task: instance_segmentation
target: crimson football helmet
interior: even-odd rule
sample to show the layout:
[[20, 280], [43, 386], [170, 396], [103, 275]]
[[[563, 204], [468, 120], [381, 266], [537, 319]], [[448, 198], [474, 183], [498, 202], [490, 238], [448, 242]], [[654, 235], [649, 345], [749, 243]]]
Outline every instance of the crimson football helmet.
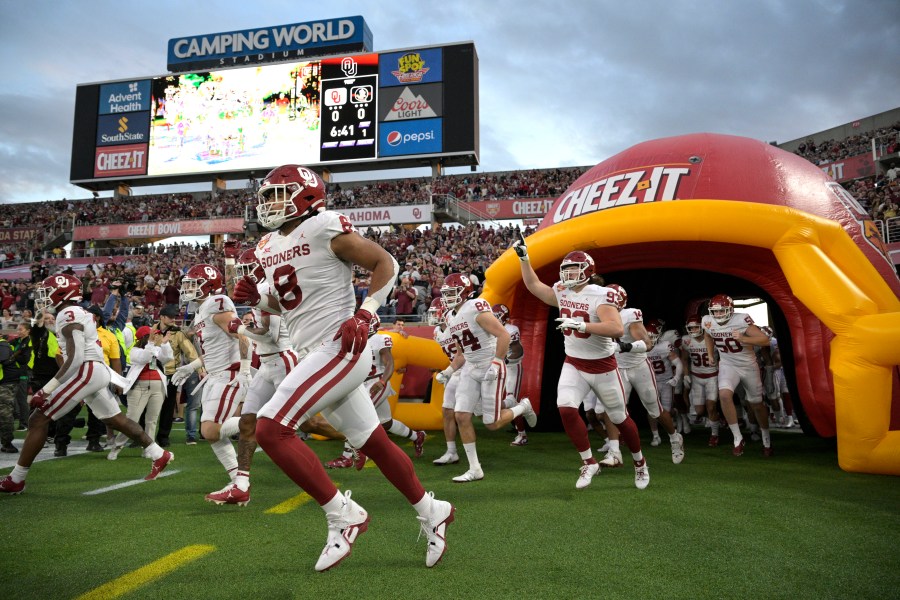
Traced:
[[709, 313], [719, 325], [724, 325], [730, 320], [733, 315], [734, 309], [734, 303], [730, 296], [724, 294], [720, 294], [713, 297], [709, 303]]
[[594, 261], [591, 256], [582, 251], [573, 251], [566, 255], [560, 265], [560, 279], [563, 286], [569, 288], [575, 287], [587, 283], [595, 273]]
[[687, 332], [692, 338], [699, 339], [703, 337], [703, 333], [701, 325], [701, 321], [700, 317], [696, 315], [691, 315], [686, 321], [685, 327]]
[[444, 283], [441, 288], [441, 293], [444, 304], [447, 310], [452, 310], [456, 308], [475, 294], [474, 286], [468, 276], [458, 273], [452, 273], [445, 278]]
[[432, 301], [430, 306], [427, 311], [427, 321], [429, 325], [436, 326], [442, 323], [444, 316], [444, 306], [442, 298], [434, 298]]
[[224, 279], [220, 271], [211, 265], [207, 264], [199, 264], [190, 268], [182, 280], [180, 291], [180, 303], [186, 304], [194, 300], [200, 300], [218, 292], [224, 287]]
[[645, 327], [650, 338], [654, 346], [662, 333], [663, 329], [663, 323], [658, 319], [652, 319], [646, 322]]
[[35, 308], [38, 312], [50, 309], [58, 309], [63, 302], [80, 302], [82, 298], [82, 282], [76, 277], [65, 274], [59, 274], [45, 278], [35, 290]]
[[276, 229], [289, 220], [305, 218], [324, 208], [326, 195], [325, 184], [318, 174], [306, 167], [295, 165], [284, 165], [271, 170], [262, 182], [257, 193], [258, 199], [257, 211], [259, 222], [268, 229]]
[[237, 278], [248, 277], [257, 284], [262, 283], [265, 279], [265, 273], [257, 258], [254, 248], [250, 248], [242, 252], [235, 263]]
[[620, 310], [624, 309], [627, 304], [627, 293], [624, 287], [618, 284], [612, 283], [605, 286], [608, 288], [613, 289], [616, 293], [616, 297], [614, 301], [615, 306]]
[[510, 312], [508, 308], [505, 304], [499, 303], [492, 306], [492, 311], [496, 318], [504, 325], [508, 324], [510, 317]]

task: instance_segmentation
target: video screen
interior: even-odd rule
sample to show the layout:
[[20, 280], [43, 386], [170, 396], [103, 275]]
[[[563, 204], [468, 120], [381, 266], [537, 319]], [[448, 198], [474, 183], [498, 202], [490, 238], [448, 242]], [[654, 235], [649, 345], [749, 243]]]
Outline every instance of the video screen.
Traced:
[[319, 162], [321, 75], [320, 61], [281, 63], [257, 67], [172, 75], [153, 79], [151, 94], [150, 150], [147, 176], [241, 170], [286, 163], [311, 164]]

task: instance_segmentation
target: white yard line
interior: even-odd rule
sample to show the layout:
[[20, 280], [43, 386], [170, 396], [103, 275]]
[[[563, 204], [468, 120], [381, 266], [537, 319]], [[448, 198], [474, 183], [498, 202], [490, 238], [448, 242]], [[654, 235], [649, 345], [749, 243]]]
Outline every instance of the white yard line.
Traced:
[[[132, 480], [106, 487], [84, 492], [83, 495], [92, 496], [136, 485], [147, 482], [142, 478], [140, 479]], [[173, 475], [180, 472], [179, 470], [168, 470], [167, 470], [158, 475], [156, 479]]]

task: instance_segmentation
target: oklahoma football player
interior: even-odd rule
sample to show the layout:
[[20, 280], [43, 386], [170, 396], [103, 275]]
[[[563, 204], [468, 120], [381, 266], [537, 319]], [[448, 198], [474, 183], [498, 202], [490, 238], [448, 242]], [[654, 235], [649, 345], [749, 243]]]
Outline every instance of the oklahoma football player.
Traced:
[[[371, 370], [372, 356], [367, 340], [373, 314], [385, 302], [398, 275], [398, 264], [386, 250], [359, 235], [345, 216], [325, 209], [325, 183], [313, 170], [297, 165], [284, 165], [269, 172], [259, 187], [257, 208], [260, 224], [273, 231], [255, 250], [273, 291], [260, 295], [255, 282], [246, 277], [235, 283], [234, 299], [273, 314], [280, 314], [287, 325], [293, 347], [301, 358], [257, 415], [256, 440], [276, 464], [323, 508], [328, 524], [328, 539], [315, 567], [318, 572], [333, 568], [350, 555], [354, 543], [368, 527], [369, 515], [347, 492], [339, 493], [315, 453], [295, 435], [296, 427], [320, 411], [336, 429], [343, 433], [351, 445], [370, 456], [385, 476], [412, 504], [427, 538], [426, 567], [435, 566], [446, 550], [446, 527], [454, 518], [454, 508], [449, 502], [437, 500], [423, 489], [408, 455], [389, 440], [363, 383]], [[357, 310], [351, 276], [354, 263], [371, 272], [370, 294]]]
[[56, 313], [55, 331], [61, 342], [60, 351], [65, 360], [54, 377], [32, 396], [30, 403], [34, 410], [29, 419], [28, 429], [18, 461], [12, 472], [0, 482], [0, 493], [19, 494], [25, 490], [25, 478], [35, 458], [46, 442], [50, 422], [58, 420], [83, 402], [89, 406], [96, 416], [109, 427], [126, 435], [144, 448], [145, 454], [153, 460], [151, 471], [144, 479], [153, 481], [174, 459], [174, 455], [154, 442], [139, 425], [122, 414], [117, 400], [109, 390], [110, 382], [123, 387], [126, 381], [105, 365], [93, 315], [79, 306], [82, 299], [82, 282], [74, 276], [60, 274], [45, 278], [35, 289], [35, 306], [39, 313], [46, 311]]
[[745, 442], [739, 428], [733, 397], [738, 384], [742, 385], [747, 400], [757, 419], [763, 444], [763, 456], [773, 456], [767, 406], [763, 401], [761, 378], [753, 346], [769, 346], [769, 337], [756, 326], [748, 313], [735, 313], [732, 297], [720, 293], [709, 301], [709, 314], [703, 317], [702, 323], [710, 364], [716, 366], [715, 351], [718, 351], [718, 390], [721, 409], [734, 437], [733, 456], [740, 456], [744, 453]]
[[194, 361], [177, 369], [172, 378], [173, 385], [179, 385], [189, 378], [194, 371], [202, 368], [207, 372], [201, 383], [201, 433], [230, 477], [230, 482], [225, 488], [207, 495], [206, 500], [213, 502], [224, 496], [233, 497], [233, 503], [243, 505], [249, 502], [249, 472], [238, 470], [237, 454], [230, 437], [239, 432], [240, 405], [244, 400], [251, 382], [251, 354], [248, 340], [229, 330], [229, 323], [238, 316], [233, 302], [224, 292], [225, 280], [218, 269], [208, 264], [198, 264], [189, 269], [182, 280], [179, 299], [184, 306], [195, 300], [198, 306], [193, 325], [200, 347], [200, 356]]
[[631, 451], [635, 470], [635, 485], [640, 490], [649, 485], [649, 471], [641, 449], [637, 427], [627, 413], [622, 380], [617, 367], [615, 338], [623, 337], [624, 330], [617, 306], [618, 292], [598, 284], [603, 280], [596, 275], [593, 258], [583, 251], [569, 252], [560, 263], [559, 280], [551, 287], [540, 280], [531, 265], [524, 237], [512, 245], [519, 259], [524, 283], [529, 291], [546, 304], [560, 308], [559, 329], [563, 333], [566, 357], [559, 379], [557, 403], [564, 428], [583, 461], [576, 484], [577, 489], [587, 488], [601, 468], [592, 453], [586, 427], [577, 409], [590, 389], [595, 393]]

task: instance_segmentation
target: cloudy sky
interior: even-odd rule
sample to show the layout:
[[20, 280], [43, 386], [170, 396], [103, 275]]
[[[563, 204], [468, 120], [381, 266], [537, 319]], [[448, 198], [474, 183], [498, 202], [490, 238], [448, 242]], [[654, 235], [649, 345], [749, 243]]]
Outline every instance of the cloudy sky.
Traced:
[[[88, 197], [90, 193], [68, 183], [76, 84], [166, 74], [167, 41], [174, 38], [362, 14], [373, 33], [375, 51], [474, 40], [480, 61], [481, 171], [594, 164], [644, 140], [695, 132], [718, 132], [782, 142], [900, 106], [900, 2], [894, 0], [713, 0], [558, 1], [520, 0], [413, 2], [316, 2], [270, 0], [266, 3], [164, 0], [142, 3], [90, 0], [28, 3], [0, 0], [0, 63], [4, 77], [0, 93], [0, 203]], [[135, 188], [134, 193], [157, 192], [158, 188]]]

